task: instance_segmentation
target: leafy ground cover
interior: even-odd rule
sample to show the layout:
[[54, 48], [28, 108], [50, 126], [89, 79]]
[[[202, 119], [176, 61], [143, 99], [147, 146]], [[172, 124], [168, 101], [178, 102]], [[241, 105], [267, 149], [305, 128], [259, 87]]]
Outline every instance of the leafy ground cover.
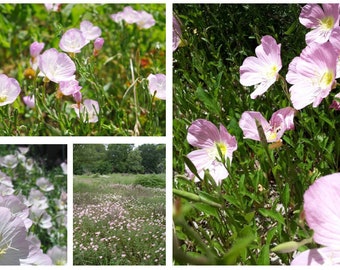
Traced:
[[[318, 239], [313, 239], [313, 229], [318, 232], [306, 210], [307, 192], [319, 178], [339, 171], [339, 112], [334, 109], [338, 85], [335, 81], [335, 64], [322, 74], [319, 67], [309, 67], [313, 76], [320, 71], [321, 77], [313, 81], [298, 99], [292, 86], [301, 82], [306, 84], [313, 80], [296, 74], [302, 67], [295, 69], [291, 62], [297, 56], [296, 63], [304, 60], [302, 52], [306, 46], [306, 34], [311, 31], [299, 22], [299, 17], [304, 5], [294, 4], [269, 4], [265, 5], [239, 4], [216, 4], [212, 5], [190, 4], [174, 4], [174, 16], [179, 22], [179, 27], [175, 28], [174, 34], [179, 36], [179, 47], [174, 46], [173, 59], [173, 115], [174, 221], [174, 264], [199, 264], [288, 265], [303, 251], [320, 247]], [[252, 77], [254, 85], [260, 83], [259, 79], [275, 76], [269, 89], [255, 98], [251, 96], [255, 86], [241, 84], [239, 68], [243, 65], [243, 73], [248, 72], [245, 59], [261, 53], [259, 45], [272, 44], [269, 50], [273, 50], [280, 44], [282, 67], [275, 63], [265, 74]], [[315, 84], [325, 82], [316, 89], [327, 89], [327, 94], [322, 97], [320, 104], [313, 103], [310, 93], [315, 90]], [[337, 56], [328, 42], [320, 47], [311, 45], [312, 50], [326, 48], [320, 55], [333, 54], [330, 61], [336, 62]], [[339, 199], [339, 187], [328, 194]], [[274, 64], [277, 54], [267, 61]], [[254, 59], [253, 69], [259, 68]], [[328, 203], [319, 203], [319, 209]], [[328, 226], [335, 224], [338, 216]], [[281, 120], [290, 118], [283, 125]], [[335, 17], [339, 13], [335, 5]], [[305, 86], [300, 84], [301, 92]]]
[[34, 135], [121, 135], [126, 136], [133, 135], [158, 136], [165, 135], [165, 105], [164, 96], [159, 95], [165, 86], [165, 4], [64, 4], [48, 7], [43, 4], [1, 4], [0, 63], [1, 82], [0, 95], [1, 135], [29, 136]]
[[165, 190], [160, 188], [149, 188], [134, 184], [137, 176], [115, 174], [106, 176], [75, 176], [74, 181], [74, 224], [73, 255], [74, 265], [165, 265]]

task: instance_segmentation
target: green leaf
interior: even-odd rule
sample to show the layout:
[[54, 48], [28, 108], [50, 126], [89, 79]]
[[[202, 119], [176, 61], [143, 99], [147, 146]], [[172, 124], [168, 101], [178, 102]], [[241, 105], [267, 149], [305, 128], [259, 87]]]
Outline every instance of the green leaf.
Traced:
[[248, 235], [247, 237], [241, 238], [236, 239], [232, 247], [227, 253], [224, 257], [224, 263], [228, 265], [232, 265], [236, 263], [237, 262], [237, 258], [243, 253], [245, 252], [249, 244], [254, 240], [254, 236], [252, 235]]
[[199, 175], [195, 166], [192, 162], [187, 156], [183, 156], [183, 159], [185, 163], [188, 167], [191, 172], [198, 178], [202, 181], [201, 177]]
[[204, 203], [196, 203], [192, 205], [198, 210], [205, 213], [206, 214], [210, 216], [212, 216], [218, 219], [219, 219], [219, 216], [218, 211], [215, 207], [208, 205]]
[[204, 104], [207, 108], [208, 109], [213, 112], [217, 114], [221, 113], [220, 112], [219, 104], [214, 100], [213, 99], [203, 88], [199, 87], [198, 87], [196, 91], [196, 95], [199, 100], [204, 103]]
[[285, 184], [281, 197], [282, 197], [282, 202], [285, 208], [289, 208], [288, 207], [290, 199], [290, 188], [289, 184]]
[[258, 209], [259, 213], [265, 217], [267, 217], [271, 218], [284, 225], [284, 220], [283, 216], [274, 210], [270, 210], [262, 208]]

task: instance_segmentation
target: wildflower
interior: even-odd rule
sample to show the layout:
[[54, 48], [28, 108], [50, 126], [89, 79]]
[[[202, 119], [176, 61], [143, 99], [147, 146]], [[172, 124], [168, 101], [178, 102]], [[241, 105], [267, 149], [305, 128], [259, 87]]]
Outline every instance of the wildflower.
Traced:
[[289, 65], [288, 72], [286, 76], [287, 82], [294, 85], [290, 87], [291, 100], [295, 109], [300, 110], [313, 102], [313, 107], [317, 107], [321, 103], [322, 99], [328, 96], [335, 83], [336, 69], [337, 61], [338, 57], [333, 47], [330, 43], [321, 44], [313, 43], [304, 49], [299, 57], [295, 57]]
[[45, 51], [40, 57], [39, 68], [41, 72], [38, 76], [45, 76], [49, 80], [58, 83], [62, 81], [74, 80], [75, 76], [74, 74], [76, 70], [75, 64], [67, 54], [58, 52], [56, 49], [52, 48]]
[[260, 45], [255, 49], [256, 57], [252, 56], [246, 58], [240, 68], [240, 83], [244, 86], [250, 86], [255, 85], [255, 90], [251, 94], [251, 98], [254, 99], [258, 96], [266, 92], [272, 84], [274, 84], [278, 77], [278, 73], [282, 67], [281, 59], [280, 54], [281, 44], [277, 44], [274, 38], [268, 35], [263, 37], [262, 37]]
[[36, 184], [42, 191], [47, 192], [54, 190], [54, 186], [48, 179], [44, 177], [41, 177], [36, 180]]
[[[207, 120], [203, 119], [196, 119], [191, 125], [188, 130], [187, 140], [192, 146], [200, 148], [189, 153], [187, 156], [195, 166], [199, 175], [203, 178], [205, 170], [209, 170], [209, 172], [218, 184], [229, 175], [229, 174], [223, 163], [221, 161], [221, 157], [225, 160], [229, 159], [230, 163], [232, 160], [232, 154], [237, 148], [237, 142], [234, 136], [231, 136], [223, 125], [221, 125], [219, 130], [214, 124]], [[191, 178], [194, 175], [186, 168]], [[222, 157], [219, 156], [221, 151]]]
[[29, 109], [30, 108], [34, 108], [35, 106], [35, 96], [33, 95], [31, 96], [25, 96], [23, 97], [23, 101]]
[[94, 42], [94, 46], [93, 55], [96, 56], [100, 53], [99, 52], [102, 48], [104, 43], [104, 39], [102, 38], [96, 38]]
[[147, 77], [148, 83], [149, 81], [148, 87], [151, 94], [156, 96], [156, 98], [164, 100], [166, 99], [166, 76], [163, 74], [151, 74]]
[[253, 139], [251, 140], [261, 141], [261, 140], [256, 121], [262, 126], [267, 142], [276, 142], [280, 140], [286, 130], [294, 129], [294, 124], [293, 120], [295, 111], [292, 107], [287, 107], [274, 112], [269, 122], [264, 118], [260, 112], [250, 111], [244, 111], [239, 122], [239, 127], [243, 130], [244, 138]]
[[61, 9], [61, 4], [46, 3], [44, 4], [47, 11], [52, 11], [59, 12]]
[[72, 107], [74, 108], [77, 115], [79, 118], [81, 114], [82, 115], [83, 121], [86, 122], [94, 123], [98, 121], [99, 107], [98, 101], [87, 99], [85, 100], [84, 100], [83, 104], [74, 104]]
[[32, 188], [30, 191], [28, 199], [29, 204], [38, 208], [39, 209], [43, 209], [43, 210], [48, 208], [48, 201], [47, 197], [44, 196], [43, 193], [36, 189]]
[[128, 6], [124, 8], [122, 12], [118, 12], [118, 13], [110, 15], [111, 19], [118, 23], [122, 21], [123, 19], [127, 24], [132, 24], [136, 23], [139, 28], [143, 28], [146, 29], [152, 27], [156, 23], [152, 15], [144, 11], [138, 11], [134, 10], [131, 6]]
[[41, 244], [39, 239], [34, 235], [30, 234], [27, 238], [27, 239], [29, 243], [29, 254], [27, 258], [25, 259], [20, 259], [20, 264], [23, 265], [52, 265], [52, 261], [50, 257], [46, 254], [44, 254], [41, 248]]
[[4, 167], [13, 169], [13, 168], [17, 167], [18, 163], [19, 162], [17, 157], [14, 155], [10, 154], [0, 158], [0, 165]]
[[32, 69], [36, 71], [38, 67], [39, 63], [39, 56], [45, 45], [43, 42], [40, 43], [36, 41], [30, 45], [30, 53], [31, 57], [30, 62]]
[[73, 95], [72, 95], [74, 99], [78, 106], [79, 107], [82, 100], [82, 95], [80, 91], [73, 93]]
[[339, 93], [335, 95], [335, 99], [334, 99], [329, 107], [330, 108], [332, 108], [336, 110], [340, 110], [340, 101], [339, 103], [340, 99], [340, 93]]
[[151, 14], [144, 11], [139, 11], [138, 14], [138, 19], [136, 23], [139, 28], [147, 29], [152, 27], [156, 23], [152, 15]]
[[328, 41], [332, 32], [335, 27], [339, 26], [339, 4], [322, 4], [322, 8], [317, 4], [308, 4], [303, 7], [301, 12], [299, 18], [300, 23], [304, 25], [305, 27], [313, 29], [306, 34], [306, 42], [308, 45], [314, 42], [319, 43], [324, 43]]
[[333, 264], [340, 264], [340, 210], [338, 206], [340, 202], [340, 173], [335, 173], [317, 179], [308, 189], [304, 194], [304, 209], [306, 221], [309, 227], [314, 231], [313, 240], [324, 247], [305, 251], [297, 255], [291, 263], [293, 265], [310, 265]]
[[181, 34], [182, 36], [181, 28], [180, 24], [176, 17], [173, 14], [173, 23], [172, 40], [172, 48], [174, 52], [177, 49], [181, 42]]
[[79, 86], [79, 82], [76, 80], [70, 80], [68, 81], [61, 81], [59, 84], [59, 89], [63, 95], [68, 96], [68, 95], [72, 95], [77, 92], [79, 92], [82, 88], [83, 87]]
[[18, 96], [21, 91], [21, 89], [18, 82], [14, 78], [10, 78], [8, 77], [4, 74], [0, 74], [0, 106], [2, 106], [13, 103]]
[[1, 215], [0, 224], [0, 236], [1, 234], [0, 243], [0, 265], [20, 265], [20, 259], [24, 259], [28, 257], [29, 251], [29, 243], [26, 239], [26, 229], [24, 224], [21, 218], [12, 215], [11, 211], [5, 207], [0, 207], [0, 217]]
[[54, 246], [54, 247], [48, 250], [47, 253], [51, 258], [54, 265], [65, 265], [67, 262], [67, 252], [66, 247]]
[[83, 47], [89, 43], [89, 42], [84, 36], [81, 30], [74, 28], [67, 30], [63, 35], [59, 43], [59, 47], [65, 52], [72, 53], [79, 53]]
[[101, 33], [102, 33], [100, 28], [96, 26], [92, 26], [94, 25], [89, 21], [85, 20], [80, 23], [80, 30], [82, 34], [88, 42], [89, 41], [94, 40], [100, 37]]

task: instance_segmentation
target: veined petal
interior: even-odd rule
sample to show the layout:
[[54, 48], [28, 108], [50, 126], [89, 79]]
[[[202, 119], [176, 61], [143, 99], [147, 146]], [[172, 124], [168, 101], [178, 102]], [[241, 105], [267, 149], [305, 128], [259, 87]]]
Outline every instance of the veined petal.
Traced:
[[[198, 173], [202, 172], [205, 168], [209, 167], [212, 162], [214, 161], [215, 157], [211, 157], [213, 156], [207, 154], [207, 150], [205, 149], [197, 149], [199, 150], [195, 150], [189, 153], [187, 156], [195, 166]], [[193, 176], [192, 172], [186, 167], [187, 172], [191, 175], [191, 178]]]
[[282, 132], [283, 135], [284, 131], [294, 129], [294, 123], [293, 118], [294, 120], [295, 109], [291, 107], [286, 107], [274, 112], [269, 122], [270, 126], [277, 128], [278, 126], [280, 129], [280, 133]]
[[308, 226], [315, 231], [314, 232], [313, 238], [315, 242], [326, 246], [335, 248], [339, 250], [340, 248], [340, 207], [339, 209], [340, 201], [340, 173], [334, 173], [317, 179], [307, 190], [304, 195], [304, 209]]
[[331, 248], [327, 247], [323, 247], [325, 248], [321, 248], [308, 250], [298, 254], [293, 260], [290, 265], [331, 265], [340, 264], [340, 250], [335, 250]]
[[237, 142], [235, 137], [229, 134], [229, 133], [226, 128], [222, 125], [220, 125], [220, 140], [224, 142], [227, 146], [227, 150], [226, 155], [230, 160], [231, 162], [233, 152], [236, 150], [237, 150]]
[[214, 124], [207, 120], [203, 119], [196, 119], [191, 125], [188, 130], [187, 139], [189, 143], [193, 146], [203, 148], [208, 148], [214, 145], [214, 143], [219, 141], [220, 137], [218, 129]]
[[259, 141], [261, 140], [258, 132], [256, 120], [258, 120], [264, 130], [269, 130], [270, 126], [266, 119], [263, 117], [261, 113], [252, 111], [245, 111], [241, 116], [239, 123], [240, 128], [243, 130], [244, 138], [252, 139], [255, 140]]
[[315, 28], [320, 25], [319, 24], [320, 20], [325, 16], [324, 12], [321, 7], [317, 4], [308, 4], [303, 7], [299, 17], [299, 20], [301, 24], [308, 28]]

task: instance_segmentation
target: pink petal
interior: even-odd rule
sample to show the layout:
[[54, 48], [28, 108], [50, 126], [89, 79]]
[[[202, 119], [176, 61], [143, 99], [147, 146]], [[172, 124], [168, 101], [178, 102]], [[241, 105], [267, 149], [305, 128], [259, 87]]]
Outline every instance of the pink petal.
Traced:
[[226, 128], [222, 125], [220, 125], [220, 141], [225, 143], [227, 146], [227, 151], [226, 155], [230, 160], [230, 162], [232, 158], [232, 154], [236, 149], [237, 151], [237, 142], [235, 137], [229, 134], [229, 133]]
[[317, 4], [308, 4], [303, 7], [301, 12], [300, 15], [299, 20], [301, 24], [308, 28], [314, 28], [318, 26], [321, 19], [325, 16], [324, 12], [321, 7]]
[[322, 177], [315, 181], [304, 194], [304, 209], [306, 217], [306, 220], [310, 228], [314, 230], [314, 234], [313, 237], [315, 242], [330, 247], [335, 247], [339, 249], [340, 245], [340, 173], [335, 173], [330, 175]]
[[331, 248], [325, 247], [324, 248], [314, 249], [308, 250], [298, 254], [293, 260], [290, 265], [329, 265], [340, 264], [340, 250], [335, 250]]
[[244, 138], [246, 138], [255, 140], [260, 141], [260, 137], [258, 131], [256, 121], [257, 120], [259, 121], [264, 130], [266, 130], [270, 128], [270, 126], [266, 119], [263, 117], [261, 113], [252, 111], [245, 111], [241, 116], [239, 123], [240, 128], [243, 130]]
[[187, 139], [189, 143], [193, 146], [201, 148], [208, 148], [214, 145], [214, 143], [219, 141], [220, 137], [218, 129], [214, 124], [207, 120], [203, 119], [198, 119], [193, 122], [189, 128], [188, 131]]
[[280, 127], [280, 130], [277, 137], [281, 138], [283, 134], [286, 130], [289, 130], [294, 129], [294, 121], [293, 121], [295, 113], [295, 109], [291, 107], [287, 107], [274, 112], [269, 122], [270, 126], [276, 128]]
[[[204, 171], [202, 175], [201, 176], [201, 172], [206, 168], [210, 166], [210, 165], [213, 161], [215, 157], [213, 157], [209, 156], [206, 149], [198, 149], [200, 150], [195, 150], [189, 153], [187, 156], [195, 166], [197, 171], [202, 178], [203, 178], [204, 174]], [[190, 176], [190, 178], [194, 176], [193, 175], [190, 170], [186, 167], [187, 174], [188, 172]]]

